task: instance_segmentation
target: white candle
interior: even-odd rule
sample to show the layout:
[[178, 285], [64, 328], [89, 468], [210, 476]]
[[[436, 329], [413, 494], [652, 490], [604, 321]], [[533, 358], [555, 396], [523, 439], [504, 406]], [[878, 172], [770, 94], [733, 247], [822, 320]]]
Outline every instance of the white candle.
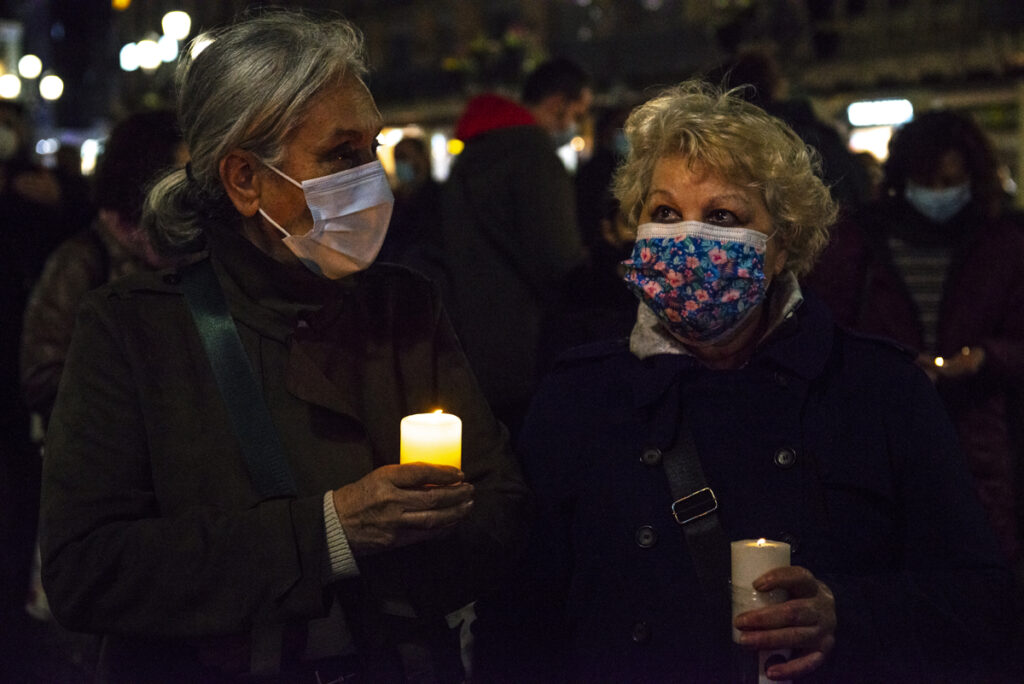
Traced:
[[[753, 582], [766, 572], [775, 568], [790, 566], [791, 548], [787, 543], [763, 539], [753, 540], [739, 540], [731, 543], [732, 584], [732, 614], [733, 618], [742, 613], [769, 605], [784, 602], [788, 597], [784, 590], [778, 589], [767, 592], [760, 592], [753, 589]], [[765, 673], [769, 659], [781, 656], [781, 660], [788, 660], [790, 653], [788, 649], [772, 651], [759, 651], [758, 656], [758, 684], [766, 684], [770, 682]], [[734, 627], [733, 632], [734, 641], [739, 642], [740, 631]]]
[[732, 582], [733, 586], [752, 588], [754, 580], [769, 570], [790, 565], [791, 546], [787, 543], [763, 539], [734, 541], [731, 544]]
[[453, 466], [461, 469], [461, 445], [462, 423], [460, 417], [437, 410], [433, 413], [415, 414], [402, 418], [400, 426], [400, 463], [421, 462]]

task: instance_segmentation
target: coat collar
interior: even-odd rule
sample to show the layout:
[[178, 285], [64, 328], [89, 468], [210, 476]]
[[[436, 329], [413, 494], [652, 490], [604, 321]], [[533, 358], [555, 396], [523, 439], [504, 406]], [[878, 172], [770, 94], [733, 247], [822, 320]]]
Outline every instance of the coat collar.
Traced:
[[[749, 363], [742, 369], [771, 368], [783, 371], [809, 382], [823, 373], [833, 346], [834, 328], [830, 314], [821, 302], [812, 296], [793, 298], [791, 290], [782, 303], [776, 303], [772, 327], [759, 343]], [[631, 350], [639, 360], [635, 367], [636, 377], [632, 383], [635, 403], [639, 407], [647, 406], [660, 400], [682, 372], [703, 368], [698, 361], [676, 342], [673, 348], [661, 342], [653, 348], [654, 352], [641, 357], [637, 355], [631, 340]], [[799, 287], [794, 278], [791, 284], [799, 293]], [[706, 370], [706, 372], [731, 372]]]
[[208, 230], [211, 257], [219, 276], [233, 314], [262, 334], [282, 342], [286, 341], [301, 321], [312, 321], [324, 314], [318, 314], [328, 303], [335, 302], [355, 287], [355, 277], [334, 281], [322, 278], [302, 267], [280, 263], [267, 255], [239, 233], [235, 227], [218, 226]]
[[[358, 274], [336, 281], [324, 279], [302, 268], [295, 268], [272, 259], [232, 228], [222, 227], [208, 231], [211, 256], [234, 318], [261, 335], [286, 345], [288, 349], [286, 388], [297, 398], [363, 422], [352, 388], [359, 385], [350, 382], [355, 369], [350, 367], [353, 355], [332, 361], [331, 346], [334, 320], [341, 314], [347, 296], [353, 293], [363, 275]], [[325, 370], [333, 368], [330, 378]]]

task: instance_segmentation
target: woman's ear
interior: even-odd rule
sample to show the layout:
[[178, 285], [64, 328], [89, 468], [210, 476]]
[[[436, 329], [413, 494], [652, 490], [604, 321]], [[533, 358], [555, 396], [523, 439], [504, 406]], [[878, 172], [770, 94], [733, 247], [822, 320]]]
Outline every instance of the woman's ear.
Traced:
[[256, 214], [260, 206], [261, 182], [256, 170], [255, 160], [251, 154], [238, 148], [232, 150], [220, 161], [219, 172], [222, 183], [228, 196], [237, 210], [244, 216], [250, 217]]

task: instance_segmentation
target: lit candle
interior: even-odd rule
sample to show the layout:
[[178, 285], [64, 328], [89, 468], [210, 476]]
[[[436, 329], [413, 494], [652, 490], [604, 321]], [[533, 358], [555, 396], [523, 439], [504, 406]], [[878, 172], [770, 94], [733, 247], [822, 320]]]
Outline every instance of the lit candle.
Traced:
[[[766, 572], [775, 568], [790, 566], [791, 547], [787, 543], [763, 539], [735, 541], [731, 543], [732, 583], [732, 612], [733, 618], [742, 613], [769, 605], [784, 602], [787, 598], [787, 594], [782, 588], [766, 592], [760, 592], [753, 589], [753, 582]], [[790, 653], [788, 649], [770, 651], [759, 651], [758, 656], [758, 684], [766, 684], [770, 682], [765, 673], [769, 665], [775, 662], [788, 660]], [[734, 641], [739, 642], [740, 631], [734, 627], [733, 632]]]
[[400, 426], [400, 463], [425, 462], [437, 465], [448, 465], [461, 469], [461, 443], [462, 423], [459, 417], [438, 410], [433, 413], [415, 414], [402, 418]]

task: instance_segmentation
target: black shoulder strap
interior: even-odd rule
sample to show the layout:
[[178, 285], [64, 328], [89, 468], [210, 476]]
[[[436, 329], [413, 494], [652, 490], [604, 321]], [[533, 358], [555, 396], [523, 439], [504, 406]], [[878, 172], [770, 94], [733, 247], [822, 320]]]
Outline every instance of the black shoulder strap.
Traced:
[[718, 502], [704, 475], [689, 424], [684, 415], [678, 430], [675, 444], [662, 458], [663, 467], [668, 479], [673, 500], [671, 511], [676, 522], [682, 526], [691, 558], [716, 629], [729, 635], [731, 628], [731, 593], [729, 583], [731, 572], [730, 544], [722, 528], [717, 514]]
[[181, 284], [191, 314], [198, 330], [235, 433], [240, 442], [253, 484], [262, 499], [295, 496], [296, 488], [277, 433], [227, 305], [222, 289], [209, 259], [205, 259], [180, 270]]

